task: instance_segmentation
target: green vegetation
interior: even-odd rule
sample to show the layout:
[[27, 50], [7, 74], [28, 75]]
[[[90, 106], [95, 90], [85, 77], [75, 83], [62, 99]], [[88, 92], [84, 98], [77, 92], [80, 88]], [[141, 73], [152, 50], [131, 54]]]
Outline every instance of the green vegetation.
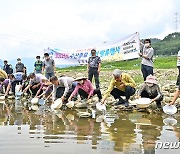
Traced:
[[180, 33], [174, 33], [170, 34], [163, 39], [164, 40], [152, 39], [152, 47], [154, 48], [156, 56], [157, 55], [176, 55], [177, 53], [180, 49]]
[[[140, 69], [140, 67], [141, 59], [136, 59], [134, 60], [123, 61], [115, 62], [106, 62], [102, 63], [102, 71], [107, 71], [112, 70], [116, 68], [118, 68], [122, 70], [131, 70]], [[154, 65], [156, 69], [165, 69], [176, 68], [176, 56], [161, 56], [159, 57], [155, 57], [154, 60], [155, 64]], [[81, 71], [85, 71], [86, 70], [86, 66], [75, 66], [73, 67], [61, 68], [57, 68], [62, 71], [61, 72], [65, 71], [67, 72], [72, 70], [76, 72], [77, 70], [77, 72]]]

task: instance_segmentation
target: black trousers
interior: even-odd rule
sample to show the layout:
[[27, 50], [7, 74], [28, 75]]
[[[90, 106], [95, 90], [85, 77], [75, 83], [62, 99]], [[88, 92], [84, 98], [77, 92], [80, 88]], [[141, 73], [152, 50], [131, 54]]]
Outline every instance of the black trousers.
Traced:
[[146, 77], [150, 75], [150, 74], [153, 75], [153, 67], [141, 64], [143, 65], [141, 65], [141, 69], [143, 76], [145, 82], [146, 78]]
[[[58, 87], [56, 91], [56, 98], [61, 98], [63, 96], [65, 89], [65, 87]], [[65, 97], [65, 101], [66, 103], [68, 99], [74, 90], [75, 89], [75, 85], [72, 85], [72, 86], [69, 90]], [[76, 97], [75, 95], [74, 97]]]
[[180, 66], [177, 66], [178, 70], [178, 75], [176, 85], [179, 86], [180, 80]]
[[[87, 99], [89, 95], [89, 94], [82, 89], [80, 88], [78, 91], [79, 94], [82, 99]], [[93, 93], [93, 97], [96, 93], [100, 101], [102, 99], [102, 95], [100, 90], [99, 89], [95, 89]]]
[[95, 80], [96, 89], [100, 89], [99, 86], [100, 81], [99, 83], [99, 77], [98, 68], [94, 68], [90, 67], [88, 73], [88, 80], [90, 80], [92, 82], [93, 75]]
[[12, 89], [13, 94], [15, 95], [15, 89], [16, 85], [21, 84], [22, 84], [22, 80], [20, 81], [14, 80], [16, 81], [14, 81], [11, 83]]
[[[143, 92], [142, 90], [141, 97], [143, 97], [153, 99], [158, 96], [158, 93], [157, 92], [150, 96], [145, 90]], [[161, 102], [163, 99], [163, 95], [161, 95], [161, 97], [157, 100], [156, 101], [157, 106], [160, 107], [161, 107]]]
[[129, 101], [130, 96], [134, 95], [135, 93], [135, 88], [134, 88], [130, 86], [126, 86], [125, 88], [125, 92], [120, 90], [116, 88], [113, 89], [110, 94], [116, 99], [122, 99], [121, 96], [125, 96], [127, 101], [128, 99]]
[[[33, 83], [31, 87], [30, 88], [31, 91], [33, 96], [35, 96], [41, 85], [40, 85], [37, 87], [33, 89], [32, 87], [35, 85], [39, 84], [37, 83]], [[44, 93], [43, 92], [43, 90], [41, 88], [40, 94]]]

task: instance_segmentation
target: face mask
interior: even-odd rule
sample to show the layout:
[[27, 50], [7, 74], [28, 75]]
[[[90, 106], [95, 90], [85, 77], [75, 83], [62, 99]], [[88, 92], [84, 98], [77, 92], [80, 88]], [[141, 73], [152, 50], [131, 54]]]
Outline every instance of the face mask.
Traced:
[[96, 56], [96, 53], [95, 54], [94, 52], [90, 54], [94, 57]]
[[44, 58], [47, 60], [49, 60], [49, 57]]
[[153, 83], [147, 83], [148, 86], [151, 87], [153, 86]]
[[146, 48], [150, 46], [150, 43], [145, 43], [145, 46]]
[[18, 63], [21, 63], [21, 61], [18, 61]]

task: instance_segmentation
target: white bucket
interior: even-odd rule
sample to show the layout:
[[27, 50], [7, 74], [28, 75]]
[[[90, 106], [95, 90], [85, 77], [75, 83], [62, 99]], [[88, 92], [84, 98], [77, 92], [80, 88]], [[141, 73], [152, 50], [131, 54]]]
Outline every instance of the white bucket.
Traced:
[[176, 113], [177, 112], [177, 108], [173, 105], [166, 105], [163, 107], [163, 111], [167, 114], [172, 115]]
[[106, 111], [106, 107], [105, 104], [103, 104], [99, 102], [96, 104], [96, 109], [100, 111], [104, 111], [102, 110]]
[[70, 101], [65, 105], [69, 108], [70, 108], [74, 107], [74, 103], [75, 105], [74, 101]]
[[62, 99], [60, 98], [56, 100], [51, 106], [51, 108], [52, 110], [61, 108], [61, 107], [63, 103], [62, 104]]

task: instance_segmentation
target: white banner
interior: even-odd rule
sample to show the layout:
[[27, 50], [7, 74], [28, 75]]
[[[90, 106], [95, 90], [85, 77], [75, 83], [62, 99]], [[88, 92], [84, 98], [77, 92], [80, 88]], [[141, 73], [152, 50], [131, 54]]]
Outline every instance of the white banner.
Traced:
[[54, 50], [49, 48], [43, 51], [49, 53], [55, 61], [55, 64], [58, 65], [76, 65], [87, 64], [88, 59], [91, 55], [91, 51], [92, 49], [96, 49], [97, 53], [97, 57], [98, 55], [100, 57], [102, 61], [109, 61], [107, 62], [114, 61], [120, 61], [125, 60], [138, 58], [139, 57], [138, 53], [140, 50], [140, 44], [139, 37], [139, 33], [135, 33], [133, 34], [128, 36], [115, 42], [111, 43], [105, 43], [96, 47], [89, 48], [76, 50], [72, 49], [73, 50], [64, 50], [54, 49]]

